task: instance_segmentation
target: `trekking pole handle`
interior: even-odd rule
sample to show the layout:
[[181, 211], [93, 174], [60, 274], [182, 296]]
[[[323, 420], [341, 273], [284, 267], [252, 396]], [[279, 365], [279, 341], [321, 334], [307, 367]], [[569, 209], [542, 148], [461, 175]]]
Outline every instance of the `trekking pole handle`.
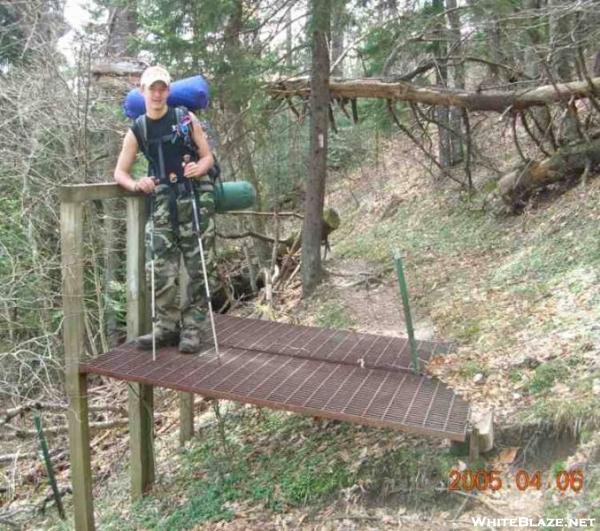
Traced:
[[[187, 164], [191, 162], [191, 156], [188, 154], [184, 154], [183, 157], [182, 167], [185, 173], [185, 168]], [[188, 179], [192, 179], [194, 178], [188, 177]]]
[[[191, 162], [191, 157], [188, 153], [183, 155], [183, 160], [181, 164], [184, 174], [185, 172], [185, 168], [187, 164]], [[185, 186], [188, 191], [188, 192], [193, 193], [193, 186], [191, 182], [194, 178], [189, 178], [185, 179], [184, 177]]]

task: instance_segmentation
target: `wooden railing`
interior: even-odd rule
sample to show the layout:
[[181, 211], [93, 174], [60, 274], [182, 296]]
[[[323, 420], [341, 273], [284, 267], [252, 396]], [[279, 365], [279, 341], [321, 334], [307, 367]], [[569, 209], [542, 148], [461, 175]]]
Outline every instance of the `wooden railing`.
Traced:
[[[64, 313], [63, 332], [64, 339], [66, 388], [69, 402], [68, 418], [75, 524], [77, 531], [94, 529], [87, 392], [87, 377], [78, 370], [84, 353], [83, 209], [86, 202], [126, 197], [127, 255], [126, 291], [127, 301], [127, 337], [129, 341], [151, 329], [144, 265], [145, 260], [144, 251], [145, 199], [143, 194], [128, 192], [116, 184], [97, 184], [67, 185], [59, 188], [61, 208], [62, 292]], [[154, 481], [153, 424], [153, 387], [145, 384], [129, 383], [129, 423], [131, 458], [131, 494], [134, 499], [141, 497], [151, 486]], [[193, 431], [193, 397], [183, 392], [180, 396], [182, 417], [181, 430], [188, 438]]]

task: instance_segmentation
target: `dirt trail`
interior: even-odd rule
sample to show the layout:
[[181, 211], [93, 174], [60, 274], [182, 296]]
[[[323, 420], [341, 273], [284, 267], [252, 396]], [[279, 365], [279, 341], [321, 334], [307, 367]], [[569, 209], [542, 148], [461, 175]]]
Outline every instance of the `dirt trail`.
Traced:
[[[373, 264], [361, 259], [344, 259], [333, 256], [326, 261], [324, 265], [329, 274], [326, 284], [327, 291], [334, 290], [332, 296], [343, 305], [348, 317], [354, 324], [353, 328], [357, 331], [367, 333], [389, 336], [406, 336], [406, 326], [400, 296], [399, 288], [394, 276], [389, 269], [383, 269], [379, 264]], [[434, 339], [434, 330], [432, 322], [424, 316], [419, 316], [414, 305], [411, 309], [417, 339]]]

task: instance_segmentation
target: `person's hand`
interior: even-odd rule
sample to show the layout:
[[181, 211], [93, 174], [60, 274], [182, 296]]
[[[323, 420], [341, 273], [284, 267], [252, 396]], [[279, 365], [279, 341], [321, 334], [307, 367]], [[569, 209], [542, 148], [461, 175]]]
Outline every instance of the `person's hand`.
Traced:
[[184, 176], [189, 179], [197, 177], [201, 177], [203, 174], [201, 171], [200, 165], [196, 162], [189, 162], [184, 165]]
[[142, 192], [148, 194], [153, 193], [156, 187], [154, 177], [143, 177], [139, 180], [135, 184], [134, 192]]

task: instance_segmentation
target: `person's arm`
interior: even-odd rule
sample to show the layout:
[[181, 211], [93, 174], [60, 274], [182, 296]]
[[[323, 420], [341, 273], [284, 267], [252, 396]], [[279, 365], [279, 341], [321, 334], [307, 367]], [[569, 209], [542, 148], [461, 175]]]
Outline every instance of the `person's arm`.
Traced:
[[114, 173], [114, 179], [118, 184], [127, 190], [134, 192], [140, 191], [146, 193], [153, 193], [155, 186], [154, 181], [152, 177], [142, 177], [139, 181], [135, 181], [130, 175], [131, 169], [135, 161], [138, 147], [137, 141], [133, 132], [130, 129], [125, 136], [121, 150]]
[[190, 178], [199, 177], [206, 174], [214, 165], [214, 160], [200, 123], [194, 115], [190, 112], [190, 117], [192, 120], [192, 137], [198, 149], [199, 160], [195, 162], [191, 162], [186, 165], [184, 171], [184, 176]]

